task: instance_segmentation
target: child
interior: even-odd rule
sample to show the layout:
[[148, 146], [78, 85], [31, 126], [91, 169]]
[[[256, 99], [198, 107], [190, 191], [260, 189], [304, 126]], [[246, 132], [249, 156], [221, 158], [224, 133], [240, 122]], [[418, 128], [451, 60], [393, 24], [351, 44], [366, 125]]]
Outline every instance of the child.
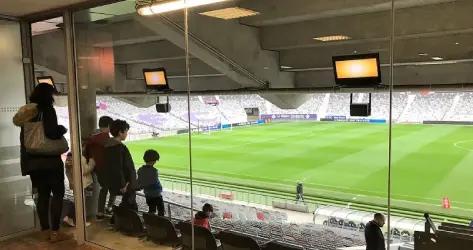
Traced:
[[155, 214], [157, 209], [159, 216], [164, 216], [164, 204], [162, 194], [162, 186], [159, 179], [158, 170], [154, 166], [160, 158], [160, 156], [158, 152], [154, 150], [147, 150], [144, 155], [143, 158], [146, 164], [138, 170], [138, 178], [137, 182], [140, 189], [144, 189], [145, 196], [146, 198], [146, 202], [149, 207], [149, 214]]
[[202, 208], [202, 211], [200, 211], [195, 214], [194, 223], [195, 225], [203, 227], [209, 229], [207, 230], [211, 230], [211, 228], [209, 220], [212, 215], [213, 211], [213, 207], [211, 204], [205, 203]]
[[[93, 179], [92, 174], [94, 170], [95, 165], [95, 161], [91, 158], [88, 163], [84, 156], [81, 156], [82, 178], [84, 193], [89, 194], [91, 191]], [[74, 203], [64, 198], [63, 205], [63, 222], [71, 227], [75, 226], [75, 210]], [[69, 186], [70, 190], [74, 190], [73, 170], [72, 159], [72, 154], [73, 153], [69, 152], [66, 159], [65, 164], [65, 169], [66, 175], [69, 181]], [[86, 202], [86, 207], [91, 206], [90, 202]], [[86, 225], [91, 224], [87, 222]]]
[[[136, 172], [132, 157], [127, 147], [122, 142], [126, 140], [130, 126], [125, 120], [114, 120], [110, 126], [110, 132], [113, 137], [106, 140], [104, 143], [105, 150], [104, 151], [105, 155], [104, 160], [105, 167], [104, 172], [106, 176], [105, 186], [109, 191], [111, 195], [122, 195], [122, 200], [119, 206], [137, 211], [138, 207], [136, 201]], [[97, 219], [101, 219], [98, 215]]]

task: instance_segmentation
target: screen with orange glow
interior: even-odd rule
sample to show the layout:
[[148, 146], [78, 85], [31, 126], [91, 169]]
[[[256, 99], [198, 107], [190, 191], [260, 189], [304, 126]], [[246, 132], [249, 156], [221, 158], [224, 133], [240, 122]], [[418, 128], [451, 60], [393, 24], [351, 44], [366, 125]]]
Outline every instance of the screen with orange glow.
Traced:
[[369, 58], [367, 59], [361, 59], [349, 60], [337, 61], [335, 62], [336, 72], [337, 78], [341, 79], [358, 78], [378, 77], [379, 75], [377, 62], [377, 58]]
[[54, 86], [54, 84], [52, 78], [40, 78], [42, 79], [38, 79], [37, 78], [38, 84], [43, 83], [44, 83]]
[[167, 85], [165, 74], [165, 72], [163, 71], [150, 71], [148, 72], [144, 72], [145, 77], [145, 81], [147, 85], [152, 86], [163, 86]]

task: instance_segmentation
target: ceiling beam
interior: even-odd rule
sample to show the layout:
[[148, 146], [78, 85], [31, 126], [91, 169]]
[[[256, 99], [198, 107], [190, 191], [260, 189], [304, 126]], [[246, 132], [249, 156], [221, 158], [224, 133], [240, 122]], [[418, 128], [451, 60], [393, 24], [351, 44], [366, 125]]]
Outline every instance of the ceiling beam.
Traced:
[[169, 59], [185, 57], [185, 51], [179, 47], [167, 40], [161, 40], [159, 41], [129, 45], [119, 46], [113, 47], [115, 63], [120, 64], [147, 62], [158, 59], [169, 58]]
[[[423, 61], [433, 61], [432, 57], [440, 57], [446, 60], [457, 60], [473, 58], [473, 47], [470, 45], [473, 40], [473, 33], [460, 35], [441, 37], [414, 39], [396, 40], [394, 47], [394, 63], [401, 63]], [[285, 50], [281, 51], [280, 56], [280, 64], [286, 66], [296, 69], [323, 68], [332, 66], [332, 56], [341, 55], [372, 53], [379, 53], [380, 57], [381, 63], [389, 63], [390, 57], [389, 48], [389, 40], [382, 42], [368, 42], [357, 44], [353, 44], [333, 45], [325, 47], [299, 48], [301, 49]], [[424, 52], [427, 55], [419, 55]]]
[[[338, 0], [293, 0], [289, 1], [285, 0], [246, 0], [238, 4], [242, 7], [254, 10], [262, 14], [253, 17], [249, 17], [242, 20], [243, 24], [254, 26], [266, 26], [279, 25], [326, 18], [338, 17], [389, 11], [391, 10], [391, 0], [358, 0], [354, 1]], [[413, 7], [431, 5], [442, 3], [454, 2], [456, 0], [396, 0], [395, 4], [397, 9], [411, 8]]]
[[[168, 76], [184, 76], [187, 74], [186, 69], [186, 63], [185, 58], [181, 60], [175, 60], [158, 62], [148, 63], [131, 64], [126, 65], [126, 72], [127, 78], [136, 79], [143, 79], [143, 68], [165, 68]], [[211, 67], [200, 60], [196, 58], [190, 60], [191, 67], [190, 68], [190, 75], [213, 75], [221, 73]]]
[[[423, 64], [419, 63], [405, 64], [399, 64], [394, 67], [394, 85], [443, 85], [473, 83], [473, 72], [471, 69], [473, 66], [473, 60], [464, 61], [448, 63], [442, 62]], [[335, 86], [334, 74], [332, 68], [328, 68], [315, 71], [297, 72], [296, 75], [297, 87], [331, 87]], [[390, 85], [390, 67], [381, 67], [382, 83], [386, 85]]]
[[78, 11], [87, 9], [95, 7], [114, 3], [123, 1], [125, 0], [88, 0], [79, 3], [67, 6], [63, 6], [56, 8], [25, 15], [20, 17], [20, 19], [26, 21], [35, 22], [60, 16], [67, 10], [74, 11]]
[[[323, 36], [340, 34], [350, 36], [351, 40], [338, 43], [341, 45], [348, 43], [362, 43], [368, 41], [378, 41], [389, 40], [391, 27], [391, 13], [388, 11], [374, 13], [321, 19], [288, 24], [264, 27], [261, 30], [261, 39], [263, 48], [270, 50], [281, 50], [299, 48], [323, 46], [330, 46], [331, 43], [317, 41], [312, 38]], [[464, 1], [456, 3], [446, 3], [406, 9], [397, 10], [396, 14], [395, 33], [397, 39], [407, 39], [442, 36], [471, 33], [472, 29], [473, 17], [470, 13], [473, 8], [473, 2], [469, 1]]]

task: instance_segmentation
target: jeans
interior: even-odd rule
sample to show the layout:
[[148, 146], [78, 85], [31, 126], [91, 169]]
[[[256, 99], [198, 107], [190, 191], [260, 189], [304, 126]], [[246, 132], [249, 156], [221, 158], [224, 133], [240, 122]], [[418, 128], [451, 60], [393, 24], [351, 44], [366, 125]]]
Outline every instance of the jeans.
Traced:
[[71, 200], [64, 199], [63, 202], [63, 206], [61, 219], [62, 218], [63, 220], [66, 216], [70, 218], [75, 222], [75, 206], [74, 202], [70, 201]]
[[149, 207], [149, 209], [148, 213], [153, 214], [155, 214], [157, 209], [159, 217], [160, 216], [164, 216], [164, 204], [162, 195], [157, 197], [146, 197], [146, 202]]
[[37, 211], [42, 231], [51, 229], [55, 231], [59, 230], [60, 225], [64, 193], [65, 193], [64, 178], [64, 169], [62, 168], [44, 170], [33, 172], [30, 175], [31, 180], [38, 192]]

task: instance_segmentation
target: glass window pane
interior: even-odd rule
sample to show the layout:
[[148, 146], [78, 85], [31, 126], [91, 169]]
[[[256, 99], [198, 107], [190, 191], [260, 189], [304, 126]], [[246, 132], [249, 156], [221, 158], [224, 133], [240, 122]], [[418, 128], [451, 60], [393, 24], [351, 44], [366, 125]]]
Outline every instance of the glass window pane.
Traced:
[[[391, 1], [226, 1], [189, 9], [189, 43], [191, 59], [191, 120], [196, 129], [192, 136], [193, 186], [196, 201], [211, 203], [214, 207], [214, 216], [211, 220], [212, 229], [217, 231], [221, 228], [231, 229], [232, 237], [242, 236], [251, 238], [260, 243], [270, 240], [280, 243], [289, 243], [312, 249], [334, 249], [345, 246], [365, 246], [364, 225], [373, 219], [373, 214], [379, 212], [387, 216], [389, 116]], [[358, 56], [371, 53], [379, 54], [381, 80], [382, 86], [376, 88], [340, 88], [334, 80], [332, 56]], [[353, 92], [353, 104], [369, 104], [371, 95], [371, 114], [364, 116], [350, 112], [350, 96]], [[389, 230], [386, 224], [382, 229], [385, 235]], [[233, 244], [223, 239], [222, 244]], [[216, 236], [225, 237], [225, 233]]]
[[[174, 113], [163, 112], [169, 105], [172, 111], [185, 113], [188, 109], [187, 98], [183, 96], [171, 96], [146, 84], [144, 71], [155, 72], [164, 67], [169, 83], [185, 81], [185, 72], [184, 32], [175, 30], [167, 21], [173, 16], [149, 17], [140, 16], [136, 13], [135, 1], [124, 1], [74, 13], [77, 60], [81, 136], [86, 143], [85, 154], [89, 163], [91, 159], [95, 159], [94, 182], [86, 194], [85, 205], [91, 208], [87, 216], [91, 226], [87, 227], [87, 240], [113, 249], [127, 249], [156, 247], [155, 243], [139, 241], [136, 237], [125, 237], [118, 233], [108, 231], [109, 221], [113, 221], [115, 229], [137, 236], [147, 233], [149, 237], [157, 242], [161, 242], [159, 231], [163, 221], [176, 227], [182, 221], [190, 220], [191, 216], [190, 208], [189, 159], [188, 123], [184, 118]], [[103, 139], [100, 135], [100, 118], [105, 116], [114, 119], [109, 133], [102, 129], [105, 139], [102, 149], [96, 145]], [[120, 124], [117, 120], [125, 121], [130, 126], [126, 137], [113, 129]], [[165, 243], [171, 245], [176, 244], [175, 239], [168, 239]], [[173, 14], [182, 20], [183, 11]], [[118, 197], [110, 203], [110, 194]]]
[[20, 128], [15, 126], [12, 122], [12, 118], [25, 103], [25, 86], [23, 74], [23, 66], [21, 62], [22, 53], [20, 27], [19, 22], [13, 22], [0, 20], [0, 59], [2, 62], [0, 69], [0, 83], [2, 90], [0, 101], [0, 201], [1, 205], [0, 210], [0, 238], [34, 228], [35, 224], [34, 203], [32, 197], [32, 188], [29, 176], [22, 176], [20, 154]]
[[401, 237], [412, 234], [414, 230], [423, 231], [423, 213], [429, 213], [437, 226], [446, 221], [462, 224], [468, 224], [470, 220], [471, 199], [467, 184], [473, 175], [470, 170], [471, 160], [471, 141], [469, 137], [469, 126], [472, 118], [470, 85], [472, 81], [471, 68], [471, 45], [472, 40], [470, 11], [473, 7], [473, 1], [460, 1], [450, 2], [444, 1], [432, 2], [428, 1], [421, 5], [405, 8], [400, 4], [396, 6], [395, 26], [393, 116], [392, 172], [392, 206], [399, 210], [404, 211], [409, 219], [393, 223], [394, 236]]

